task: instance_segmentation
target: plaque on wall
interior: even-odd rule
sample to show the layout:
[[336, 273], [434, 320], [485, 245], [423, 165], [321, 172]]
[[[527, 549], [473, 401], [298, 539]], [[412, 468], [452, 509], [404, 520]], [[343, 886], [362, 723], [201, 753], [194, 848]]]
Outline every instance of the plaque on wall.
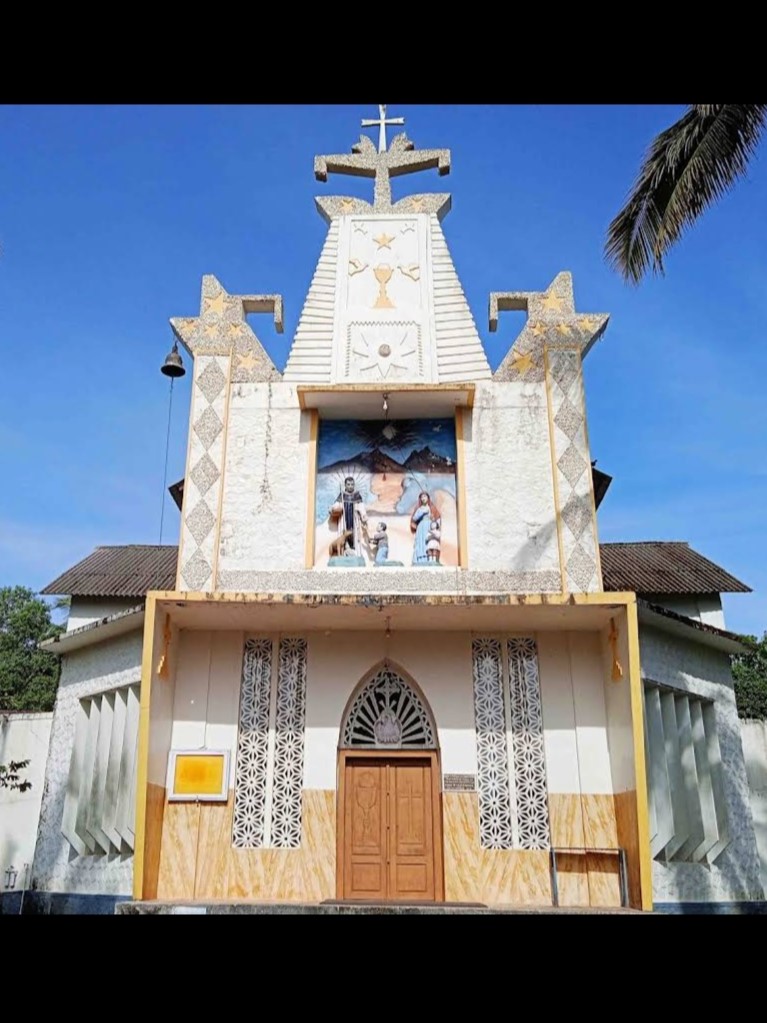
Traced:
[[443, 777], [443, 790], [446, 792], [474, 792], [476, 789], [476, 776], [471, 774], [445, 774]]
[[167, 777], [167, 801], [213, 802], [226, 802], [228, 797], [228, 787], [230, 750], [219, 750], [198, 749], [194, 750], [171, 750], [169, 755]]

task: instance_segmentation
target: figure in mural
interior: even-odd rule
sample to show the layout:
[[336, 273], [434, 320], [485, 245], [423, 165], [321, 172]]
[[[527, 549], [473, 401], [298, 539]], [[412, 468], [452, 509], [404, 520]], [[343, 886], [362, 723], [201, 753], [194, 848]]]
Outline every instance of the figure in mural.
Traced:
[[376, 530], [371, 539], [371, 544], [375, 551], [375, 558], [374, 563], [377, 565], [385, 564], [388, 560], [389, 554], [389, 541], [386, 522], [379, 522]]
[[430, 525], [429, 532], [427, 536], [427, 557], [430, 562], [440, 564], [441, 540], [441, 520], [430, 520]]
[[361, 557], [363, 556], [363, 544], [367, 539], [367, 513], [360, 493], [356, 488], [354, 476], [347, 476], [344, 480], [344, 486], [329, 511], [331, 525], [337, 529], [338, 535], [336, 542], [339, 549], [336, 553]]
[[[459, 564], [456, 489], [456, 452], [455, 423], [453, 419], [343, 420], [328, 419], [319, 421], [313, 531], [314, 567], [339, 569], [408, 566], [455, 566]], [[412, 515], [424, 502], [425, 512], [419, 510], [415, 522]], [[385, 537], [374, 537], [375, 532], [385, 532]]]
[[432, 502], [428, 492], [422, 491], [419, 495], [418, 502], [412, 513], [410, 525], [411, 531], [415, 534], [412, 561], [412, 565], [439, 564], [441, 528], [441, 516], [439, 511]]

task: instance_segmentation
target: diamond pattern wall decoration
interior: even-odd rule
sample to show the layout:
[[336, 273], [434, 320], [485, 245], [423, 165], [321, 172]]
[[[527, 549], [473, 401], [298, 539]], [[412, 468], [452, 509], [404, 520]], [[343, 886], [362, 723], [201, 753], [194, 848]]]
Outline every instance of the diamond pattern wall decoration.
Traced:
[[594, 592], [602, 588], [595, 534], [591, 472], [582, 384], [581, 355], [577, 348], [546, 348], [548, 371], [550, 411], [554, 449], [553, 454], [557, 483], [559, 510], [557, 526], [562, 540], [564, 583], [566, 592]]
[[231, 356], [197, 354], [194, 365], [195, 375], [192, 400], [190, 441], [183, 507], [184, 516], [179, 564], [178, 589], [186, 591], [200, 591], [205, 587], [211, 589], [215, 586], [214, 571], [215, 562], [216, 522], [225, 456], [225, 425]]

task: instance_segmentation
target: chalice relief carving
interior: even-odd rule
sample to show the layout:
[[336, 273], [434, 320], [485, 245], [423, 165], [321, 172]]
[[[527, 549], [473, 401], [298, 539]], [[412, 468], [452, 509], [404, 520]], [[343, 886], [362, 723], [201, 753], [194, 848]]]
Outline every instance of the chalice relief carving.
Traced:
[[360, 776], [355, 787], [355, 803], [361, 811], [361, 824], [362, 832], [359, 839], [363, 844], [366, 838], [376, 839], [372, 828], [373, 822], [372, 812], [378, 802], [378, 788], [375, 777], [371, 772], [365, 771]]
[[[379, 285], [379, 292], [373, 308], [396, 308], [387, 292], [387, 288], [395, 270], [388, 264], [380, 264], [374, 268], [374, 275]], [[415, 282], [420, 280], [420, 268], [418, 264], [396, 266], [405, 277]]]
[[374, 268], [374, 275], [379, 285], [379, 293], [373, 307], [377, 309], [386, 308], [395, 308], [394, 304], [389, 297], [387, 293], [387, 286], [393, 274], [393, 268], [387, 264], [380, 264]]

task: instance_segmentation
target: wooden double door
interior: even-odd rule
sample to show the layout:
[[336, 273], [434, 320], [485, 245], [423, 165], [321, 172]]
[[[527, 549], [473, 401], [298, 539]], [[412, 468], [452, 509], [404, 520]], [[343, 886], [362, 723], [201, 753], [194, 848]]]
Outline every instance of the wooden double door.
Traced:
[[342, 751], [340, 768], [338, 856], [338, 897], [349, 900], [410, 902], [442, 900], [443, 894], [439, 777], [436, 753], [387, 755]]

